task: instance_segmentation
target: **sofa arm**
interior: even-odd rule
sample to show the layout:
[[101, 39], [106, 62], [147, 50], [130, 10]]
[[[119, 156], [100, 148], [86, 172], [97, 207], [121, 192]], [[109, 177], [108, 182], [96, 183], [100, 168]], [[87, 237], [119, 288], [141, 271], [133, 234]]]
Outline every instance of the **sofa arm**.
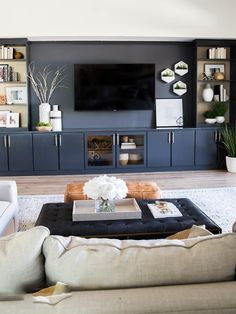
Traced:
[[4, 180], [0, 181], [0, 201], [7, 201], [17, 206], [17, 189], [16, 182], [14, 181], [9, 180], [3, 181]]
[[232, 227], [232, 232], [236, 233], [236, 221], [235, 221]]

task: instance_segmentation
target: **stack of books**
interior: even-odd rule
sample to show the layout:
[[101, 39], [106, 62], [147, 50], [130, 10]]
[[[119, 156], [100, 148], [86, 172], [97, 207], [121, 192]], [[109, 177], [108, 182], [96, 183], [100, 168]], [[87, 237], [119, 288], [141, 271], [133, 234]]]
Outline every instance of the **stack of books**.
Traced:
[[3, 59], [13, 59], [13, 55], [14, 51], [13, 47], [7, 47], [3, 45], [0, 48], [0, 58]]
[[211, 59], [225, 59], [227, 58], [226, 53], [226, 48], [222, 47], [217, 47], [219, 48], [212, 48], [208, 49], [208, 58]]
[[227, 99], [226, 88], [224, 88], [223, 84], [219, 84], [221, 85], [215, 85], [214, 88], [214, 100], [220, 102], [225, 102], [229, 99]]
[[132, 143], [128, 142], [126, 143], [121, 143], [121, 149], [136, 149], [136, 145], [133, 141]]

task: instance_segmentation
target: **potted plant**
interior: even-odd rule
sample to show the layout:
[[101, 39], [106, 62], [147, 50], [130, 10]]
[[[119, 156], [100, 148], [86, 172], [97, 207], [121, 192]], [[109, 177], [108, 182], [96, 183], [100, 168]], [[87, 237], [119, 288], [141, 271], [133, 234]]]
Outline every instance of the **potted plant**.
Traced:
[[52, 129], [52, 127], [50, 123], [40, 122], [38, 122], [36, 128], [36, 130], [40, 132], [51, 131]]
[[170, 69], [168, 68], [164, 70], [161, 73], [161, 79], [166, 82], [168, 83], [174, 80], [175, 78], [175, 73]]
[[182, 61], [181, 61], [175, 64], [175, 73], [176, 73], [181, 76], [186, 75], [184, 74], [188, 73], [188, 64]]
[[181, 81], [176, 82], [173, 86], [173, 92], [180, 96], [187, 92], [187, 85]]
[[228, 127], [227, 125], [221, 129], [221, 141], [223, 144], [226, 150], [227, 155], [226, 158], [226, 163], [227, 169], [229, 172], [236, 173], [236, 125], [233, 127]]
[[214, 124], [216, 122], [216, 118], [215, 113], [213, 110], [209, 110], [207, 111], [204, 113], [203, 114], [204, 118], [205, 116], [205, 123], [212, 124]]
[[228, 109], [227, 103], [223, 102], [218, 102], [213, 105], [213, 110], [215, 114], [216, 118], [216, 122], [219, 123], [223, 123], [225, 120], [224, 116]]

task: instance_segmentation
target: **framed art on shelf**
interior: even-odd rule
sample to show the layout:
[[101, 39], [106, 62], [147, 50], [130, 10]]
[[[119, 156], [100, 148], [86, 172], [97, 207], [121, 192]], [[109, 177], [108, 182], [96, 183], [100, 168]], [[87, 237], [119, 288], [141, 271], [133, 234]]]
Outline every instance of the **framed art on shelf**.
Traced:
[[220, 72], [225, 74], [225, 65], [223, 64], [205, 64], [204, 67], [204, 71], [206, 76], [213, 77], [216, 72]]
[[9, 113], [7, 114], [6, 127], [9, 128], [19, 128], [19, 113]]
[[26, 104], [27, 102], [27, 91], [26, 87], [8, 87], [7, 86], [6, 91], [7, 104]]
[[6, 127], [7, 123], [7, 115], [11, 112], [9, 111], [0, 111], [0, 127]]

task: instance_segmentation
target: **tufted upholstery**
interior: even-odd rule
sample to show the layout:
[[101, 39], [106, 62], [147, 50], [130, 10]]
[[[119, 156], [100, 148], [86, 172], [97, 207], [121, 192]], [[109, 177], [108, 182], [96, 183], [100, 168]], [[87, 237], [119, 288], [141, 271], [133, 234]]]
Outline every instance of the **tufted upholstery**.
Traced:
[[[128, 193], [127, 197], [132, 198], [134, 198], [138, 200], [149, 199], [157, 199], [161, 197], [161, 193], [160, 189], [155, 182], [143, 181], [138, 181], [140, 182], [133, 181], [135, 182], [126, 182], [128, 189]], [[70, 202], [76, 200], [80, 200], [87, 199], [87, 196], [83, 194], [83, 187], [85, 182], [72, 182], [67, 185], [64, 197], [65, 202]]]
[[126, 238], [138, 239], [153, 238], [164, 238], [179, 231], [192, 227], [192, 225], [205, 225], [208, 230], [215, 234], [221, 233], [221, 229], [193, 203], [189, 200], [185, 198], [179, 199], [167, 199], [175, 204], [184, 216], [180, 217], [176, 217], [161, 219], [156, 219], [154, 218], [146, 205], [148, 201], [138, 201], [139, 205], [142, 210], [142, 219], [122, 220], [72, 222], [72, 203], [50, 203], [44, 205], [38, 218], [36, 225], [42, 225], [48, 227], [52, 235], [57, 235], [68, 236], [72, 235], [76, 236], [89, 237]]

